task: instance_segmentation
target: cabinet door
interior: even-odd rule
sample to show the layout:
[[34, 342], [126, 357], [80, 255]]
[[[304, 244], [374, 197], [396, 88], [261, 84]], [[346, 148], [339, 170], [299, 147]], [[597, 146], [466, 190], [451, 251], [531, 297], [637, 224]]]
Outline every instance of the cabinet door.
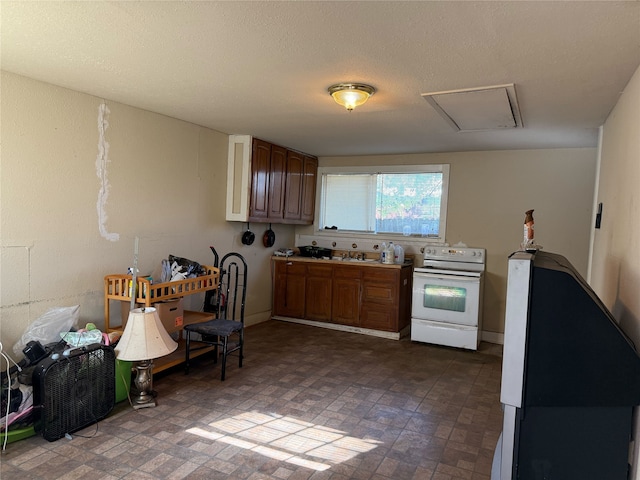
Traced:
[[282, 221], [285, 196], [285, 188], [287, 161], [287, 151], [285, 148], [272, 144], [271, 149], [269, 179], [268, 204], [268, 219], [275, 222]]
[[308, 224], [312, 224], [314, 220], [315, 204], [317, 177], [318, 162], [317, 158], [305, 155], [303, 165], [302, 197], [301, 200], [301, 214], [300, 218], [303, 223]]
[[258, 221], [266, 221], [269, 216], [269, 180], [271, 165], [271, 145], [267, 142], [257, 139], [253, 139], [251, 166], [251, 171], [252, 177], [249, 216], [249, 220]]
[[324, 264], [322, 265], [307, 265], [306, 295], [305, 318], [310, 320], [323, 321], [330, 321], [331, 317], [332, 295], [332, 278], [333, 266]]
[[279, 261], [275, 261], [274, 297], [273, 300], [273, 316], [284, 316], [298, 318], [304, 318], [305, 302], [305, 288], [306, 266], [303, 264], [296, 264], [295, 262]]
[[287, 151], [287, 158], [284, 211], [284, 219], [289, 220], [300, 220], [301, 216], [301, 206], [303, 183], [303, 155], [298, 152], [292, 151]]
[[334, 270], [332, 290], [332, 322], [352, 326], [359, 326], [360, 322], [360, 312], [361, 268], [354, 266], [335, 266]]
[[370, 304], [363, 304], [361, 312], [361, 321], [360, 326], [364, 328], [383, 331], [393, 332], [397, 332], [397, 323], [398, 311], [396, 306], [385, 306]]

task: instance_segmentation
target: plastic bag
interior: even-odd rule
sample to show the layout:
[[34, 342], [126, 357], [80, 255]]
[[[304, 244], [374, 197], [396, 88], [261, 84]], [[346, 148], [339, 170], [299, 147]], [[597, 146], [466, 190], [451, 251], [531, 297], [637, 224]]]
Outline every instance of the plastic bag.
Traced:
[[68, 344], [74, 347], [84, 346], [89, 345], [95, 343], [101, 343], [103, 337], [101, 331], [96, 329], [96, 330], [85, 331], [81, 332], [59, 332], [60, 337]]
[[44, 345], [60, 341], [60, 333], [69, 331], [76, 327], [79, 317], [79, 304], [71, 307], [56, 307], [49, 310], [29, 325], [20, 339], [14, 344], [13, 349], [16, 356], [23, 356], [23, 350], [29, 341], [38, 341]]
[[182, 257], [178, 257], [170, 254], [168, 259], [171, 266], [172, 272], [172, 277], [179, 273], [182, 277], [182, 279], [187, 278], [191, 278], [206, 274], [205, 270], [199, 263]]

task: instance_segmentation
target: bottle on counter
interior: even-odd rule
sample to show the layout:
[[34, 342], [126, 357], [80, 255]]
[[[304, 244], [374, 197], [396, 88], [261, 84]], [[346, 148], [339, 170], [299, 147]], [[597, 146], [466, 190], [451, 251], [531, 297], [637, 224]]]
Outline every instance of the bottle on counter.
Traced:
[[393, 242], [389, 242], [386, 252], [384, 262], [386, 264], [394, 264], [395, 256], [395, 248]]
[[399, 264], [403, 264], [404, 262], [404, 250], [402, 246], [398, 244], [399, 245], [395, 245], [394, 258], [394, 263]]
[[382, 242], [381, 246], [380, 261], [381, 263], [385, 263], [386, 256], [387, 252], [387, 247], [386, 242]]

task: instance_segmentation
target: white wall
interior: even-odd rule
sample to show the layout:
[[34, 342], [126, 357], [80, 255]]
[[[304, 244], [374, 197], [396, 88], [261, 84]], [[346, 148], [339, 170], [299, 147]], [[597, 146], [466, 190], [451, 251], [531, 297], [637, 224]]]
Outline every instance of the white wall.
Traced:
[[[567, 149], [468, 152], [428, 154], [349, 157], [324, 157], [319, 159], [320, 166], [427, 164], [451, 164], [446, 241], [452, 245], [461, 241], [472, 247], [487, 248], [487, 272], [485, 277], [484, 322], [485, 339], [499, 342], [504, 331], [504, 314], [508, 255], [517, 250], [523, 239], [523, 226], [526, 210], [534, 209], [536, 240], [545, 250], [564, 254], [585, 277], [587, 272], [591, 219], [596, 162], [596, 148], [578, 149]], [[297, 228], [297, 234], [313, 235], [313, 228]], [[408, 248], [409, 253], [420, 255], [416, 246]]]
[[[270, 317], [271, 297], [269, 257], [273, 249], [266, 249], [260, 240], [266, 226], [251, 225], [259, 238], [252, 247], [242, 246], [240, 238], [247, 225], [224, 221], [228, 135], [171, 118], [3, 72], [2, 76], [1, 175], [0, 338], [7, 352], [30, 323], [51, 307], [80, 304], [81, 326], [90, 321], [103, 326], [103, 278], [106, 274], [123, 273], [133, 263], [134, 237], [139, 236], [139, 270], [150, 274], [170, 253], [210, 265], [214, 261], [208, 245], [213, 245], [221, 255], [233, 251], [239, 251], [248, 260], [250, 281], [247, 302], [248, 324]], [[99, 151], [98, 117], [100, 104], [108, 105], [107, 126], [104, 137], [109, 146], [106, 170], [109, 190], [103, 209], [108, 216], [101, 233], [98, 209], [101, 183], [95, 166]], [[292, 244], [293, 227], [274, 226], [277, 236], [275, 249]], [[202, 294], [187, 301], [189, 308], [201, 310], [203, 298]], [[117, 241], [110, 240], [110, 235], [118, 235]]]
[[[591, 286], [619, 322], [621, 326], [638, 348], [640, 348], [640, 161], [640, 66], [625, 89], [603, 126], [600, 148], [601, 152], [596, 203], [603, 202], [603, 214], [601, 228], [594, 231], [590, 281]], [[636, 408], [634, 429], [635, 445], [633, 464], [630, 478], [640, 479], [639, 459], [640, 455], [640, 415]]]

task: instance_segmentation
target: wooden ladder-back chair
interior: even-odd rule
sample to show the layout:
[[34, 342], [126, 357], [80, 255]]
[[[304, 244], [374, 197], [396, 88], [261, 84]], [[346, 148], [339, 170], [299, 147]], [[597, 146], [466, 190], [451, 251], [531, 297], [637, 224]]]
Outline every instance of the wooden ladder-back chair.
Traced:
[[[220, 279], [219, 286], [214, 295], [205, 298], [205, 310], [211, 311], [216, 314], [216, 318], [206, 322], [188, 325], [184, 327], [186, 344], [185, 373], [189, 374], [189, 358], [192, 347], [192, 340], [196, 341], [195, 334], [197, 334], [202, 338], [197, 339], [198, 344], [205, 344], [194, 348], [205, 348], [209, 346], [214, 346], [215, 364], [222, 356], [221, 369], [221, 380], [225, 381], [226, 365], [227, 357], [236, 351], [239, 359], [239, 367], [242, 367], [244, 339], [244, 316], [246, 296], [247, 274], [247, 263], [240, 253], [228, 253], [220, 260]], [[212, 247], [215, 256], [217, 261], [217, 254]]]

